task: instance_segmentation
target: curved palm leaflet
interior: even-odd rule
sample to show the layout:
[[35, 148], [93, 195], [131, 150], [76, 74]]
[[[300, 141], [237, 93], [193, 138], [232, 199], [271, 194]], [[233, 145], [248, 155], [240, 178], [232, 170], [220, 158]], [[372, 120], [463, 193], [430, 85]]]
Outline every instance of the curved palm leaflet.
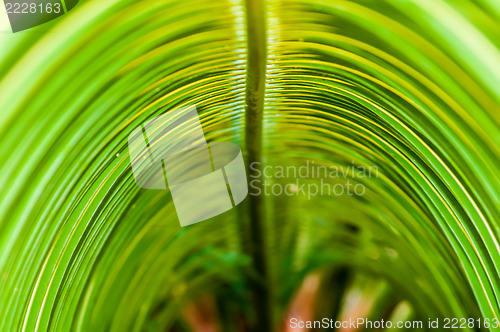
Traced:
[[[457, 1], [449, 0], [389, 1], [253, 0], [83, 1], [64, 16], [22, 34], [0, 35], [0, 97], [0, 331], [53, 331], [194, 330], [208, 326], [223, 330], [284, 330], [290, 316], [304, 319], [362, 317], [374, 319], [417, 320], [451, 317], [500, 318], [500, 290], [500, 194], [500, 6], [496, 0]], [[209, 141], [231, 141], [245, 148], [246, 165], [301, 165], [313, 159], [318, 165], [377, 167], [378, 177], [347, 177], [367, 189], [363, 195], [320, 196], [250, 195], [240, 206], [208, 221], [181, 229], [168, 191], [143, 190], [135, 185], [127, 149], [127, 136], [141, 123], [170, 110], [195, 104]]]

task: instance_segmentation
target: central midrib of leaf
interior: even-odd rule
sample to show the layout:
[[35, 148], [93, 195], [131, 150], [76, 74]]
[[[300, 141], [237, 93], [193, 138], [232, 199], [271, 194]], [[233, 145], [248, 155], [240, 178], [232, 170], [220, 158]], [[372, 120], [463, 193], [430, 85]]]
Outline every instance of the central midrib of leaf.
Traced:
[[[262, 130], [266, 75], [267, 50], [266, 31], [265, 4], [263, 0], [245, 0], [246, 10], [247, 50], [245, 129], [245, 139], [247, 154], [247, 165], [253, 164], [255, 168], [260, 168], [262, 156]], [[261, 195], [249, 195], [249, 224], [246, 230], [248, 234], [249, 252], [252, 258], [253, 269], [257, 276], [248, 278], [249, 286], [252, 296], [253, 307], [256, 315], [256, 319], [251, 330], [260, 331], [272, 331], [271, 299], [268, 287], [268, 273], [265, 248], [265, 232], [263, 204]], [[257, 181], [259, 186], [261, 181]]]

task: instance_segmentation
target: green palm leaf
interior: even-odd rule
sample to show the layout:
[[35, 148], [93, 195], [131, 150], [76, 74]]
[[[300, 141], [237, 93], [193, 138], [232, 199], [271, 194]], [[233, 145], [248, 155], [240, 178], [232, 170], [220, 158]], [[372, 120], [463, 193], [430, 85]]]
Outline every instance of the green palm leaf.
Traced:
[[[183, 331], [208, 326], [223, 330], [284, 330], [290, 316], [306, 319], [365, 317], [375, 320], [422, 320], [426, 325], [429, 318], [499, 318], [500, 314], [500, 208], [500, 112], [500, 6], [494, 1], [352, 1], [288, 0], [204, 1], [84, 1], [61, 18], [24, 32], [0, 34], [0, 184], [0, 330], [14, 330], [166, 330]], [[135, 185], [128, 155], [127, 136], [143, 122], [165, 112], [195, 103], [208, 141], [232, 141], [244, 147], [249, 179], [267, 180], [271, 184], [286, 185], [291, 179], [264, 176], [265, 166], [300, 167], [314, 161], [315, 165], [349, 170], [345, 177], [321, 179], [333, 184], [351, 181], [365, 188], [363, 195], [251, 195], [238, 207], [208, 221], [181, 229], [169, 192], [143, 189]], [[362, 177], [354, 171], [362, 167], [373, 170], [376, 176]], [[319, 177], [299, 178], [305, 186], [320, 184]], [[195, 318], [198, 310], [211, 318]], [[255, 188], [269, 190], [260, 181]], [[500, 332], [498, 327], [480, 329]]]

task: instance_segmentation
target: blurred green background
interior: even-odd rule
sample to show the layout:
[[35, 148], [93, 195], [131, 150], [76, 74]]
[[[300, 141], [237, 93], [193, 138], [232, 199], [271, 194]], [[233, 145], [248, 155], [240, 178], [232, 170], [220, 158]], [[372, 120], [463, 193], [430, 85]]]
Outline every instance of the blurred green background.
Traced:
[[[500, 174], [500, 3], [496, 0], [354, 0], [247, 0], [82, 1], [68, 13], [48, 23], [12, 34], [4, 11], [0, 17], [0, 331], [292, 331], [288, 319], [311, 320], [327, 317], [336, 320], [361, 317], [396, 321], [453, 318], [498, 318], [500, 314]], [[131, 131], [145, 121], [173, 109], [195, 104], [208, 141], [231, 141], [242, 146], [247, 163], [258, 161], [263, 166], [316, 164], [339, 167], [376, 167], [378, 176], [364, 177], [348, 174], [347, 178], [366, 189], [363, 195], [318, 196], [252, 195], [236, 208], [210, 220], [181, 229], [169, 192], [137, 188], [130, 166], [127, 138]], [[500, 330], [476, 326], [465, 331]]]

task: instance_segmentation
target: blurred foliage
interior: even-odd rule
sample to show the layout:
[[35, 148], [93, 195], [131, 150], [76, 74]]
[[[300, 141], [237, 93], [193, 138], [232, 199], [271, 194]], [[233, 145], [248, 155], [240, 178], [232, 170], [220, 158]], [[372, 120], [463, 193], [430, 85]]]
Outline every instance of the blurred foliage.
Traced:
[[[500, 317], [500, 194], [500, 3], [496, 0], [388, 0], [372, 1], [270, 0], [266, 2], [230, 0], [142, 1], [83, 1], [68, 14], [41, 26], [14, 34], [0, 34], [0, 330], [113, 331], [221, 329], [225, 331], [286, 329], [287, 317], [318, 318], [370, 317], [374, 319], [419, 319], [425, 322], [431, 317]], [[311, 160], [324, 165], [377, 167], [379, 177], [351, 178], [367, 187], [364, 196], [263, 196], [258, 206], [248, 200], [214, 219], [180, 229], [171, 197], [167, 191], [143, 190], [135, 185], [128, 155], [127, 136], [137, 125], [164, 112], [192, 104], [197, 106], [208, 141], [232, 141], [243, 147], [262, 135], [259, 151], [263, 165], [301, 165]], [[251, 14], [265, 23], [267, 60], [256, 58], [248, 68], [248, 55], [258, 41], [247, 38], [246, 12], [257, 3], [264, 8]], [[255, 91], [246, 87], [256, 65], [266, 69], [263, 117], [250, 120], [244, 98]], [[258, 235], [267, 275], [263, 279], [250, 253], [255, 241], [246, 234], [253, 221], [247, 210], [262, 209], [262, 227]], [[259, 282], [265, 293], [272, 323], [263, 323], [258, 302], [249, 300]]]

